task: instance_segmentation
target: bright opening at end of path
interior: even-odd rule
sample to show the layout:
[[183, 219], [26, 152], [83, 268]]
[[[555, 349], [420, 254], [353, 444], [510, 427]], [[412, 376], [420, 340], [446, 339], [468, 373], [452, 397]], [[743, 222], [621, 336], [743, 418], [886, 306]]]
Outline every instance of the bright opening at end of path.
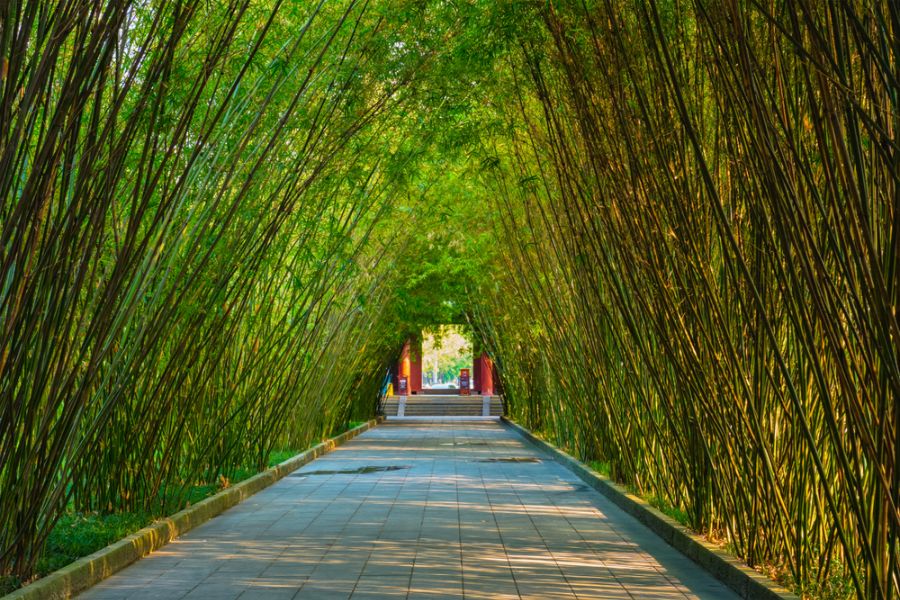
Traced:
[[435, 327], [423, 330], [422, 354], [423, 368], [423, 391], [442, 389], [458, 389], [461, 369], [468, 369], [471, 373], [473, 366], [473, 360], [471, 334], [466, 332], [466, 328], [459, 325], [440, 325]]

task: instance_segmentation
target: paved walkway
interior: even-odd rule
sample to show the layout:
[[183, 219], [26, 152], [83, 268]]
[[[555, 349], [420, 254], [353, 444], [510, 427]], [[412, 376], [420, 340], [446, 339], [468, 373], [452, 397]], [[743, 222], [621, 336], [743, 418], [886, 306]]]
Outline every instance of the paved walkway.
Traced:
[[418, 422], [381, 425], [302, 469], [86, 592], [81, 598], [96, 600], [162, 598], [267, 600], [361, 598], [640, 598], [737, 598], [732, 593], [568, 471], [497, 422]]

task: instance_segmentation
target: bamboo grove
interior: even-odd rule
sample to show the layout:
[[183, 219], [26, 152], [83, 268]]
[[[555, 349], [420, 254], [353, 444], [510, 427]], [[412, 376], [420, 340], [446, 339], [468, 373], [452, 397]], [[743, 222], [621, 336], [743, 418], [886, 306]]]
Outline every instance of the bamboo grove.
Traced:
[[[0, 570], [28, 575], [57, 516], [68, 508], [108, 511], [146, 509], [242, 463], [263, 465], [276, 442], [300, 448], [356, 411], [370, 416], [386, 356], [378, 349], [377, 314], [385, 295], [379, 272], [390, 250], [366, 244], [391, 200], [390, 164], [404, 159], [387, 155], [375, 162], [364, 149], [383, 140], [387, 109], [403, 101], [397, 92], [416, 70], [384, 51], [399, 28], [355, 0], [343, 5], [196, 1], [151, 3], [113, 0], [105, 2], [4, 2], [0, 37], [4, 56], [0, 102], [3, 284], [0, 299]], [[330, 372], [336, 356], [341, 356], [341, 373]]]
[[900, 366], [898, 362], [898, 78], [900, 11], [894, 2], [578, 0], [497, 2], [230, 0], [9, 0], [0, 8], [0, 574], [29, 578], [50, 531], [65, 512], [159, 511], [196, 484], [229, 477], [238, 466], [264, 467], [273, 448], [301, 448], [348, 421], [374, 416], [386, 371], [407, 334], [464, 313], [498, 364], [511, 416], [582, 457], [607, 464], [611, 475], [808, 597], [890, 598], [900, 594]]
[[532, 18], [542, 26], [523, 33], [507, 81], [515, 100], [506, 112], [514, 139], [496, 142], [484, 180], [494, 191], [504, 275], [478, 313], [499, 358], [514, 416], [585, 456], [609, 463], [611, 475], [661, 504], [684, 512], [690, 525], [723, 540], [751, 564], [779, 568], [784, 579], [813, 596], [833, 593], [846, 580], [858, 597], [887, 598], [900, 594], [900, 469], [900, 420], [897, 317], [898, 241], [898, 9], [896, 3], [698, 3], [585, 3], [535, 8]]

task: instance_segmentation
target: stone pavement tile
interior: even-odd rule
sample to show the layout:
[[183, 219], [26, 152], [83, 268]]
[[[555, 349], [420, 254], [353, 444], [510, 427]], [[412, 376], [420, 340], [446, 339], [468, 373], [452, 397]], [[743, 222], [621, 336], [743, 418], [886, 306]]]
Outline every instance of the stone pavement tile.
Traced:
[[330, 588], [323, 585], [306, 585], [294, 596], [294, 600], [348, 600], [352, 593], [352, 588], [347, 590]]
[[502, 546], [504, 539], [493, 523], [490, 523], [481, 528], [468, 528], [460, 530], [460, 542], [465, 549], [477, 548], [484, 546]]
[[464, 573], [461, 562], [457, 559], [453, 559], [442, 561], [430, 558], [417, 558], [416, 563], [412, 572], [412, 577], [418, 579], [432, 578], [438, 580], [448, 580], [461, 579]]
[[419, 528], [406, 526], [394, 528], [389, 524], [386, 524], [383, 530], [379, 536], [379, 540], [396, 542], [401, 543], [414, 543], [418, 540], [420, 532]]
[[275, 564], [258, 577], [246, 579], [253, 585], [276, 587], [291, 586], [295, 586], [299, 587], [307, 581], [315, 569], [304, 569], [290, 568], [279, 564]]
[[121, 589], [114, 589], [96, 590], [96, 585], [91, 591], [90, 597], [94, 600], [129, 600], [129, 594]]
[[558, 589], [552, 587], [542, 588], [524, 588], [520, 587], [520, 598], [524, 600], [546, 600], [551, 598], [555, 600], [576, 600], [576, 596], [572, 592]]
[[569, 598], [575, 597], [569, 584], [559, 571], [547, 571], [523, 573], [514, 570], [517, 588], [522, 597]]
[[489, 590], [477, 589], [466, 589], [463, 596], [465, 600], [520, 600], [521, 598], [517, 591], [513, 592]]
[[628, 590], [640, 590], [641, 596], [649, 597], [684, 598], [684, 593], [670, 584], [664, 577], [647, 575], [648, 576], [625, 576], [617, 575], [615, 580]]
[[497, 577], [480, 577], [476, 578], [464, 577], [463, 584], [464, 594], [465, 598], [520, 598], [515, 580], [511, 577], [507, 578]]
[[273, 565], [277, 563], [277, 557], [265, 561], [253, 559], [231, 559], [220, 562], [215, 572], [210, 575], [210, 577], [231, 577], [236, 576], [253, 578], [259, 576]]
[[127, 596], [128, 600], [167, 600], [171, 598], [182, 598], [185, 594], [184, 590], [178, 589], [170, 589], [163, 587], [151, 586]]
[[413, 567], [412, 563], [406, 564], [399, 564], [377, 563], [369, 561], [365, 567], [360, 577], [364, 581], [372, 577], [401, 577], [408, 580], [413, 573]]
[[183, 597], [187, 600], [234, 600], [244, 592], [245, 588], [241, 586], [237, 586], [232, 583], [227, 583], [203, 582], [195, 587]]
[[310, 578], [306, 584], [305, 583], [295, 597], [298, 598], [307, 598], [314, 599], [319, 597], [332, 598], [349, 598], [357, 584], [357, 579], [353, 578], [318, 579]]
[[239, 597], [240, 600], [291, 600], [306, 582], [306, 578], [265, 578], [255, 580], [250, 583]]
[[444, 531], [426, 530], [421, 532], [418, 538], [418, 546], [427, 545], [438, 547], [445, 547], [449, 551], [459, 548], [460, 542], [458, 529]]
[[458, 572], [442, 574], [436, 573], [418, 572], [414, 573], [409, 586], [410, 594], [429, 595], [433, 596], [440, 593], [450, 596], [462, 596], [463, 590], [463, 579], [461, 573], [457, 571]]
[[[181, 559], [174, 568], [183, 573], [189, 572], [193, 574], [205, 573], [209, 574], [218, 568], [218, 563], [225, 560], [225, 554], [223, 551], [223, 545], [219, 545], [219, 555], [210, 554], [203, 556], [197, 556], [189, 547], [184, 549]], [[136, 566], [140, 564], [145, 561], [138, 561]], [[230, 551], [226, 554], [230, 556]], [[176, 540], [175, 544], [179, 543]]]
[[366, 593], [388, 593], [392, 594], [401, 592], [405, 595], [409, 588], [410, 582], [410, 575], [385, 575], [383, 576], [377, 576], [361, 577], [358, 581], [353, 594]]
[[459, 556], [445, 556], [441, 557], [421, 556], [417, 556], [413, 568], [413, 576], [426, 576], [432, 574], [438, 576], [450, 573], [458, 574], [462, 574], [462, 562]]
[[310, 576], [310, 580], [321, 581], [335, 581], [339, 580], [350, 579], [354, 581], [358, 579], [363, 570], [365, 565], [362, 561], [358, 563], [320, 563]]
[[461, 600], [465, 597], [461, 587], [457, 589], [441, 588], [437, 588], [430, 590], [411, 587], [407, 599], [410, 600], [435, 600], [440, 599], [457, 600]]
[[[132, 568], [144, 567], [148, 573], [153, 572], [161, 574], [177, 566], [182, 560], [182, 556], [175, 554], [154, 554], [154, 561], [145, 565], [141, 565], [143, 561], [139, 561], [133, 564]], [[138, 569], [134, 573], [140, 572]]]
[[270, 589], [266, 588], [260, 589], [256, 589], [250, 588], [241, 593], [237, 600], [293, 600], [300, 588], [292, 589]]
[[627, 590], [617, 581], [613, 578], [607, 575], [593, 576], [586, 576], [584, 575], [572, 576], [567, 573], [566, 579], [568, 584], [578, 597], [602, 598], [613, 597], [629, 597]]
[[[163, 575], [152, 582], [152, 586], [156, 588], [163, 588], [171, 590], [181, 590], [186, 593], [207, 579], [212, 574], [208, 572], [199, 573], [193, 572], [181, 572], [177, 567]], [[123, 584], [117, 580], [113, 580], [112, 585], [120, 586]]]
[[461, 551], [464, 565], [472, 564], [477, 565], [482, 564], [491, 565], [500, 562], [505, 565], [508, 564], [507, 550], [504, 544], [500, 543], [484, 544], [476, 543], [464, 544]]
[[497, 561], [492, 563], [463, 563], [463, 574], [465, 579], [474, 578], [484, 579], [489, 578], [503, 578], [506, 574], [512, 579], [512, 572], [507, 563], [501, 561]]

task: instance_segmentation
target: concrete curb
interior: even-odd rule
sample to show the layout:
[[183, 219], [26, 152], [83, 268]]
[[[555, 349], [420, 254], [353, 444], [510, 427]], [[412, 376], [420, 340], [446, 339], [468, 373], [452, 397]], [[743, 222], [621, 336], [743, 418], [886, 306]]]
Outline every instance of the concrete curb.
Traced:
[[801, 600], [797, 596], [782, 588], [763, 575], [755, 571], [736, 558], [718, 548], [650, 505], [644, 500], [628, 491], [574, 458], [548, 443], [538, 438], [528, 430], [503, 416], [502, 421], [528, 441], [550, 455], [556, 460], [574, 472], [581, 479], [650, 529], [670, 545], [685, 555], [737, 593], [740, 597], [750, 600]]
[[283, 462], [208, 498], [169, 517], [157, 521], [133, 534], [9, 594], [3, 600], [30, 600], [67, 599], [99, 582], [163, 546], [174, 539], [216, 516], [279, 480], [296, 469], [329, 452], [345, 442], [374, 427], [384, 419], [379, 417], [321, 443]]

